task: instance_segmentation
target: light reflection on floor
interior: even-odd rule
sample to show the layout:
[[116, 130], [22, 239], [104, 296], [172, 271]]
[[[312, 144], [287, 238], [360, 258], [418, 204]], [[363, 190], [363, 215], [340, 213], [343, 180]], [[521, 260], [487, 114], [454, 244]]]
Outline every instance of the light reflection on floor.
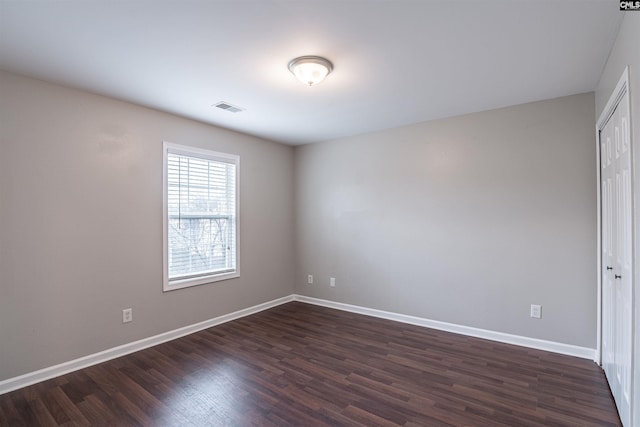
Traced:
[[236, 362], [229, 359], [218, 362], [213, 366], [204, 368], [184, 377], [174, 388], [174, 393], [163, 401], [165, 405], [166, 413], [162, 415], [162, 425], [169, 426], [196, 425], [218, 426], [241, 425], [240, 420], [246, 419], [246, 413], [250, 408], [246, 401], [249, 393], [239, 386], [242, 382], [247, 368]]

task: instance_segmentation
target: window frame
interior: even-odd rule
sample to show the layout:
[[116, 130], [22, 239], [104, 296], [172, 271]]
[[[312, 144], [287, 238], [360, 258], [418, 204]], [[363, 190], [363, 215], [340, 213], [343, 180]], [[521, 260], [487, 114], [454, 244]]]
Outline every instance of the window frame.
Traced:
[[[225, 153], [163, 141], [163, 148], [163, 292], [171, 291], [240, 277], [240, 159], [239, 155]], [[218, 161], [235, 164], [235, 213], [234, 217], [235, 223], [235, 269], [231, 271], [170, 280], [169, 273], [169, 246], [168, 193], [168, 157], [169, 153], [205, 159], [212, 161]]]

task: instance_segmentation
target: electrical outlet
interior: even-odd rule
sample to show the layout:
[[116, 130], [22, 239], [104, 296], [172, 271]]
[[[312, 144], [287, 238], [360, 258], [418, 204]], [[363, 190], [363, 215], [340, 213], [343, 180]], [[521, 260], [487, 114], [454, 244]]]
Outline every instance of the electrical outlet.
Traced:
[[530, 309], [530, 317], [532, 318], [536, 318], [540, 319], [541, 317], [541, 305], [539, 305], [531, 304]]
[[336, 279], [332, 277], [330, 279], [330, 287], [334, 287], [336, 286], [335, 281]]
[[122, 309], [122, 323], [127, 323], [132, 321], [132, 308]]
[[308, 277], [308, 284], [313, 284], [313, 275], [309, 274]]

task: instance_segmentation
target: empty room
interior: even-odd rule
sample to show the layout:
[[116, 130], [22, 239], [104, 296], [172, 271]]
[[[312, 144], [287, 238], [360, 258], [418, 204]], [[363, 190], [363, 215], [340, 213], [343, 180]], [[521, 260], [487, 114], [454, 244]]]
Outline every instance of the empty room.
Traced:
[[640, 172], [640, 2], [612, 0], [64, 0], [0, 0], [0, 426], [640, 426], [640, 311]]

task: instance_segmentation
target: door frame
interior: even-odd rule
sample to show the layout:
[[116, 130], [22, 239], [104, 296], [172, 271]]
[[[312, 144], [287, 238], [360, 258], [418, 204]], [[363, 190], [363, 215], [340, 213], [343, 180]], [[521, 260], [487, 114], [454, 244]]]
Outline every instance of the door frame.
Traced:
[[[602, 367], [602, 219], [601, 178], [602, 165], [600, 165], [600, 132], [607, 123], [622, 100], [625, 94], [629, 93], [629, 67], [627, 66], [622, 73], [618, 82], [601, 114], [596, 123], [596, 152], [597, 218], [597, 268], [598, 280], [597, 309], [596, 352], [594, 361]], [[631, 277], [631, 295], [632, 319], [635, 319], [635, 303], [634, 277]], [[628, 146], [631, 151], [631, 170], [632, 176], [636, 174], [633, 165], [633, 143]], [[633, 264], [632, 268], [635, 273], [636, 266], [635, 260], [634, 245], [631, 245]], [[633, 237], [635, 235], [634, 225], [634, 221], [631, 221], [631, 232]], [[631, 138], [631, 116], [629, 116], [629, 138]], [[634, 365], [632, 357], [631, 366], [632, 377], [633, 377]], [[633, 178], [631, 181], [631, 193], [633, 198]], [[630, 104], [630, 100], [631, 96], [627, 96], [627, 104]], [[627, 105], [627, 111], [631, 111], [630, 105]], [[632, 337], [635, 335], [632, 323]], [[630, 206], [634, 206], [633, 200]], [[633, 341], [631, 347], [633, 350]]]

